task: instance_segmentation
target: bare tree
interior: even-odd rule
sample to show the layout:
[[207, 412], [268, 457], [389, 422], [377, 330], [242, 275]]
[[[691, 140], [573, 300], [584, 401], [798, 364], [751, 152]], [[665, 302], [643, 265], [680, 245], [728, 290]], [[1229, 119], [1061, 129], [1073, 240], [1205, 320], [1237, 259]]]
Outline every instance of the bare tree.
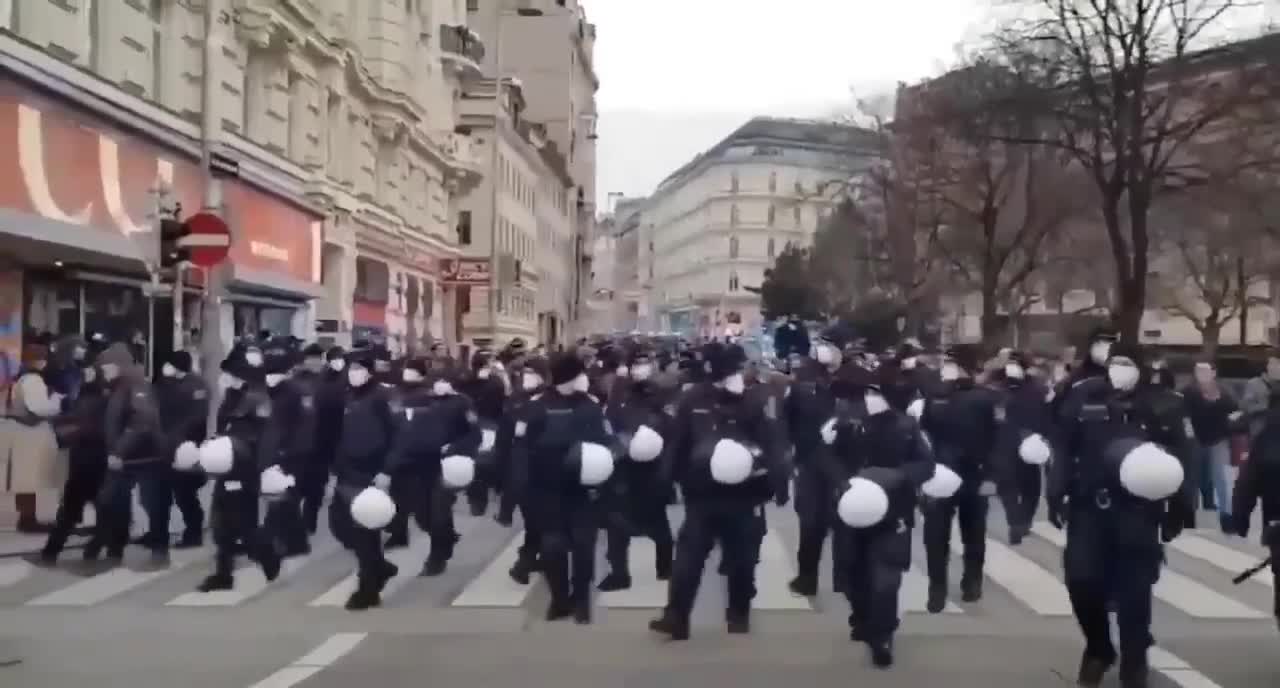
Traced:
[[[1200, 49], [1245, 0], [1017, 0], [1034, 9], [1038, 17], [1006, 25], [995, 38], [999, 58], [1035, 75], [1033, 86], [1001, 98], [1001, 105], [1019, 110], [1033, 107], [1047, 125], [1045, 133], [1009, 140], [1042, 145], [1063, 152], [1086, 172], [1093, 185], [1114, 266], [1116, 292], [1111, 315], [1124, 337], [1136, 342], [1147, 299], [1147, 279], [1152, 247], [1149, 215], [1157, 196], [1170, 187], [1185, 187], [1203, 176], [1186, 154], [1188, 146], [1221, 128], [1234, 126], [1235, 117], [1248, 113], [1252, 105], [1272, 98], [1271, 78], [1277, 42], [1272, 37], [1210, 49]], [[1235, 161], [1238, 170], [1248, 169], [1259, 162], [1250, 154]]]

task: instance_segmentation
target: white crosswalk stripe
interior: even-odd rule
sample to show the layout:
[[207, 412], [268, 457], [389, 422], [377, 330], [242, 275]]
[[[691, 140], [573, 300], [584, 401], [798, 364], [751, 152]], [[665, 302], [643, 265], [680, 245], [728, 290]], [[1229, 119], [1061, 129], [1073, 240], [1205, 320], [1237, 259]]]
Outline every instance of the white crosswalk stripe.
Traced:
[[[163, 607], [195, 610], [249, 608], [259, 604], [325, 613], [340, 608], [355, 587], [354, 558], [324, 531], [313, 540], [313, 554], [286, 560], [278, 580], [268, 583], [257, 566], [246, 563], [238, 570], [234, 590], [211, 593], [192, 592], [211, 567], [212, 547], [175, 552], [169, 569], [142, 572], [125, 566], [85, 575], [70, 552], [66, 564], [56, 569], [40, 568], [20, 559], [0, 559], [0, 607]], [[386, 553], [399, 570], [383, 591], [384, 610], [429, 608], [538, 610], [529, 609], [534, 590], [545, 584], [537, 577], [528, 585], [519, 585], [508, 576], [524, 534], [519, 530], [502, 528], [489, 519], [460, 515], [458, 528], [462, 535], [455, 559], [442, 577], [422, 578], [418, 574], [431, 546], [428, 536], [415, 532], [411, 546]], [[1232, 586], [1229, 578], [1257, 562], [1262, 550], [1246, 541], [1207, 531], [1190, 531], [1168, 545], [1169, 559], [1153, 592], [1161, 619], [1257, 621], [1271, 619], [1270, 593], [1276, 583], [1270, 571], [1263, 570], [1246, 585]], [[1066, 535], [1041, 521], [1023, 546], [1011, 546], [999, 539], [1003, 527], [994, 520], [986, 544], [986, 595], [979, 602], [959, 604], [954, 596], [942, 612], [944, 616], [1000, 619], [1017, 613], [1046, 618], [1068, 618], [1072, 612], [1062, 580], [1061, 555]], [[791, 515], [776, 512], [761, 549], [753, 608], [763, 612], [847, 614], [847, 602], [824, 587], [816, 599], [794, 595], [787, 585], [794, 575], [795, 543], [783, 520]], [[630, 549], [631, 589], [596, 594], [594, 604], [603, 609], [656, 610], [666, 605], [668, 582], [655, 579], [655, 548], [649, 539], [635, 538]], [[925, 615], [929, 584], [920, 553], [904, 576], [898, 600], [903, 616]], [[725, 580], [714, 571], [720, 559], [717, 552], [707, 560], [698, 604], [723, 605]], [[963, 550], [956, 537], [952, 554], [957, 566]], [[130, 547], [128, 565], [146, 554]], [[608, 572], [608, 566], [598, 566], [597, 581]]]

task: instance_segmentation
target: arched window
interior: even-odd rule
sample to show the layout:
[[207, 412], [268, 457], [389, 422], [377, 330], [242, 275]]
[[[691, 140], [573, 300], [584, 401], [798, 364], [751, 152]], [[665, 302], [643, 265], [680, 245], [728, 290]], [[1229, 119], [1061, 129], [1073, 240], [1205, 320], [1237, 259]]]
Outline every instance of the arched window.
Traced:
[[736, 236], [729, 239], [729, 258], [736, 259], [739, 255], [739, 240]]

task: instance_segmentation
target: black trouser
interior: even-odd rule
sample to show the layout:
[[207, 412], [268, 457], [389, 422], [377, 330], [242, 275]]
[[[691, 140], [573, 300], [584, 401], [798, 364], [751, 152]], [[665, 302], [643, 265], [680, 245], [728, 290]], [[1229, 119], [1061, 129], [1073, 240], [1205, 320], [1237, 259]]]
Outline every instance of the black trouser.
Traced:
[[843, 541], [848, 563], [845, 592], [850, 607], [849, 626], [858, 631], [865, 643], [880, 644], [890, 641], [899, 624], [899, 593], [904, 573], [911, 565], [912, 529], [896, 519], [891, 525], [887, 523], [870, 529], [854, 529], [839, 525], [834, 537]]
[[422, 498], [421, 493], [424, 488], [424, 480], [420, 473], [412, 471], [401, 471], [392, 476], [391, 484], [388, 492], [396, 506], [396, 514], [386, 529], [389, 536], [388, 542], [407, 542], [409, 534], [408, 524], [411, 513], [416, 514], [420, 507], [418, 503]]
[[292, 488], [282, 494], [268, 499], [262, 525], [263, 536], [271, 545], [277, 553], [287, 556], [296, 555], [308, 550], [308, 538], [302, 516], [299, 496]]
[[753, 513], [754, 505], [729, 502], [701, 502], [686, 499], [686, 514], [677, 536], [675, 545], [676, 549], [666, 613], [684, 622], [689, 621], [708, 555], [717, 542], [721, 548], [728, 588], [728, 617], [745, 618], [749, 615], [751, 601], [754, 595], [753, 572], [755, 564], [753, 554], [757, 520]]
[[215, 546], [215, 564], [214, 575], [220, 577], [231, 577], [234, 573], [236, 556], [244, 549], [254, 561], [262, 561], [264, 556], [270, 556], [269, 543], [258, 523], [258, 493], [255, 485], [248, 485], [240, 482], [218, 479], [215, 484], [211, 506], [214, 516], [212, 520], [212, 534]]
[[1116, 653], [1112, 638], [1109, 612], [1115, 612], [1120, 648], [1121, 672], [1146, 670], [1146, 651], [1154, 643], [1150, 630], [1152, 619], [1152, 589], [1158, 577], [1162, 559], [1158, 518], [1142, 511], [1147, 505], [1134, 509], [1114, 505], [1103, 511], [1081, 499], [1084, 504], [1069, 508], [1066, 545], [1064, 549], [1064, 570], [1067, 589], [1074, 613], [1085, 639], [1087, 656], [1106, 662], [1115, 661]]
[[535, 495], [533, 505], [540, 527], [540, 568], [547, 582], [553, 606], [589, 604], [595, 573], [596, 547], [600, 522], [597, 505], [589, 499], [565, 499], [558, 495]]
[[106, 471], [105, 455], [88, 457], [75, 455], [73, 451], [72, 465], [63, 489], [59, 506], [54, 523], [43, 549], [43, 557], [54, 559], [62, 552], [69, 537], [82, 520], [85, 507], [94, 501], [101, 489]]
[[397, 508], [396, 517], [388, 528], [391, 532], [391, 539], [407, 538], [408, 520], [411, 515], [419, 528], [429, 536], [431, 545], [429, 559], [446, 562], [450, 560], [459, 537], [456, 531], [453, 514], [453, 506], [456, 500], [456, 492], [442, 487], [437, 476], [414, 471], [405, 471], [393, 477], [392, 492]]
[[541, 549], [542, 533], [536, 510], [527, 498], [520, 502], [519, 508], [524, 529], [523, 539], [518, 551], [518, 564], [527, 568], [532, 568], [537, 562]]
[[986, 530], [989, 502], [987, 497], [979, 495], [975, 489], [963, 489], [950, 498], [933, 500], [922, 509], [925, 518], [923, 539], [926, 550], [928, 574], [931, 588], [945, 588], [948, 583], [952, 526], [953, 520], [958, 520], [961, 540], [963, 547], [963, 567], [962, 582], [982, 580], [985, 557]]
[[642, 493], [628, 500], [626, 525], [612, 522], [606, 528], [606, 557], [612, 574], [629, 577], [629, 546], [633, 534], [631, 527], [640, 535], [650, 538], [655, 546], [655, 573], [660, 579], [670, 575], [674, 545], [672, 532], [666, 508], [666, 495], [659, 493]]
[[1028, 531], [1037, 512], [1042, 492], [1043, 470], [1041, 466], [1032, 465], [1019, 461], [1013, 466], [1010, 484], [1005, 486], [1000, 496], [1005, 513], [1007, 523], [1011, 531]]
[[367, 529], [356, 523], [351, 515], [351, 500], [363, 490], [363, 486], [338, 484], [329, 506], [329, 523], [331, 531], [340, 544], [353, 553], [357, 560], [357, 592], [379, 592], [384, 582], [387, 563], [383, 551], [383, 545], [380, 531]]
[[473, 480], [465, 489], [466, 498], [472, 514], [478, 516], [486, 513], [490, 501], [491, 487], [494, 483], [491, 469], [487, 465], [477, 462], [476, 474]]
[[151, 465], [128, 466], [120, 470], [107, 470], [95, 502], [95, 507], [98, 518], [93, 536], [86, 548], [86, 553], [94, 557], [104, 547], [109, 557], [116, 558], [122, 556], [124, 548], [129, 542], [132, 517], [132, 496], [135, 485], [141, 489], [141, 500], [150, 520], [149, 530], [162, 526], [165, 537], [156, 539], [147, 543], [149, 549], [159, 554], [167, 553], [169, 547], [168, 530], [168, 510], [171, 504], [168, 480], [164, 473], [168, 466]]
[[308, 533], [315, 534], [317, 530], [319, 521], [319, 515], [324, 499], [330, 476], [327, 463], [318, 461], [313, 465], [309, 466], [303, 470], [298, 478], [297, 492], [301, 502], [302, 522]]
[[[806, 466], [801, 468], [794, 482], [795, 508], [799, 521], [799, 543], [797, 553], [797, 573], [801, 579], [817, 581], [824, 543], [832, 527], [836, 523], [834, 503], [824, 475], [816, 467]], [[847, 568], [837, 539], [832, 540], [833, 573]], [[838, 580], [839, 575], [832, 576]]]
[[199, 497], [199, 492], [207, 482], [206, 476], [200, 472], [171, 470], [169, 478], [173, 502], [178, 508], [183, 520], [184, 526], [183, 540], [190, 541], [198, 539], [203, 531], [205, 519], [205, 513]]

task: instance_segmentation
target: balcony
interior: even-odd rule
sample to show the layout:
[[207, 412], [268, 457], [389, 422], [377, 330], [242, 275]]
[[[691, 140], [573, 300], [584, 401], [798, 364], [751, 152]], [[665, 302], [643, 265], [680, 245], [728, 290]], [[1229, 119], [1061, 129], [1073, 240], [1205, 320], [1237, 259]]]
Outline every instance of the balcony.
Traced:
[[445, 66], [453, 70], [461, 79], [478, 79], [483, 75], [482, 66], [485, 55], [485, 46], [480, 36], [466, 26], [440, 25], [440, 35], [442, 55], [441, 59]]

